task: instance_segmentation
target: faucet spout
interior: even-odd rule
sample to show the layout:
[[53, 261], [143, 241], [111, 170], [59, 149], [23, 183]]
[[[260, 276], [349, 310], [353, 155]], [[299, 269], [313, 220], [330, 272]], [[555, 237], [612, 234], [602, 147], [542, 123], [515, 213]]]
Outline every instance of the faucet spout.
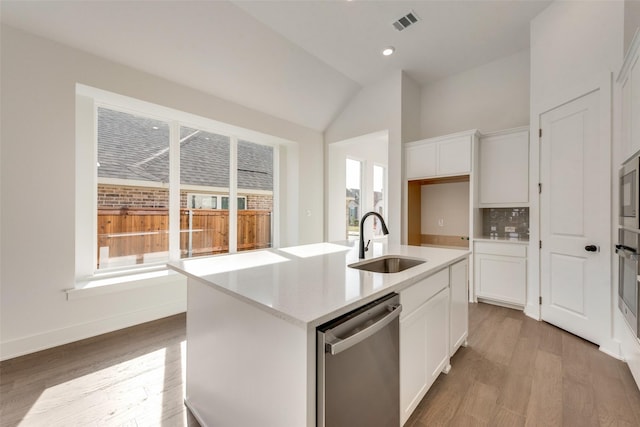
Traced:
[[[359, 249], [359, 259], [365, 259], [365, 251], [366, 251], [364, 243], [364, 225], [366, 218], [372, 215], [376, 216], [380, 220], [383, 234], [388, 236], [389, 232], [382, 216], [378, 213], [374, 211], [366, 212], [362, 217], [360, 221]], [[367, 247], [368, 250], [368, 244]]]

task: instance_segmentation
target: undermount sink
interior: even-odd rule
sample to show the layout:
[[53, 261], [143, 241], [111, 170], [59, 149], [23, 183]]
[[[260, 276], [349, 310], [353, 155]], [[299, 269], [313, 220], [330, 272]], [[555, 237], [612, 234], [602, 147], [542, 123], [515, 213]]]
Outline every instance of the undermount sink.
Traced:
[[347, 266], [349, 267], [357, 269], [380, 273], [396, 273], [424, 263], [427, 261], [420, 259], [400, 256], [392, 255], [388, 255], [354, 263]]

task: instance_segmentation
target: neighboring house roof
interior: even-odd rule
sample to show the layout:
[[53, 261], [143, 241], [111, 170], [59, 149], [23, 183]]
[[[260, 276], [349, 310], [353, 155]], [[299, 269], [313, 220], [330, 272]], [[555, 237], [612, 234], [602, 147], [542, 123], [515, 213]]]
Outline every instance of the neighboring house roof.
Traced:
[[[98, 108], [98, 177], [160, 182], [169, 182], [169, 128], [168, 123], [149, 118], [137, 116], [104, 108]], [[229, 187], [229, 137], [181, 126], [180, 133], [180, 172], [182, 184], [215, 187]], [[238, 188], [246, 189], [273, 190], [273, 148], [246, 141], [238, 140]]]

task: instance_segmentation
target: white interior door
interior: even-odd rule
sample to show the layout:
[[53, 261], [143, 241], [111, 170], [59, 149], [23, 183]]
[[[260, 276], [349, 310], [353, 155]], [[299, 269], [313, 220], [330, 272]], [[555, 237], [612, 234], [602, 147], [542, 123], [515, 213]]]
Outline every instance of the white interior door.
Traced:
[[609, 254], [609, 212], [611, 202], [609, 184], [609, 142], [602, 140], [600, 128], [599, 90], [540, 115], [542, 134], [540, 142], [540, 174], [542, 189], [540, 197], [541, 267], [541, 313], [542, 319], [595, 343], [603, 343], [606, 331], [608, 307], [610, 303], [609, 280], [610, 275]]

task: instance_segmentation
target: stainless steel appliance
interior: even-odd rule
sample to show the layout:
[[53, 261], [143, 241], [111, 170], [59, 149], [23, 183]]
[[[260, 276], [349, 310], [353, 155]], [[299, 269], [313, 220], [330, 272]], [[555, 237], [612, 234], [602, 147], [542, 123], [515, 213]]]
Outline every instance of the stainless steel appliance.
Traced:
[[640, 230], [635, 230], [619, 229], [619, 242], [616, 246], [616, 252], [619, 256], [619, 268], [618, 305], [620, 310], [636, 336], [640, 337], [640, 326], [638, 312], [640, 305], [640, 294], [638, 280], [638, 276], [639, 272], [638, 267], [640, 235]]
[[639, 157], [635, 156], [625, 162], [620, 170], [620, 186], [619, 205], [620, 225], [627, 228], [634, 229], [640, 229], [639, 210], [639, 199], [638, 195], [640, 190], [640, 161]]
[[400, 423], [399, 384], [399, 316], [401, 309], [399, 295], [392, 293], [319, 327], [317, 331], [317, 427], [351, 427], [356, 426], [379, 427], [398, 427]]

